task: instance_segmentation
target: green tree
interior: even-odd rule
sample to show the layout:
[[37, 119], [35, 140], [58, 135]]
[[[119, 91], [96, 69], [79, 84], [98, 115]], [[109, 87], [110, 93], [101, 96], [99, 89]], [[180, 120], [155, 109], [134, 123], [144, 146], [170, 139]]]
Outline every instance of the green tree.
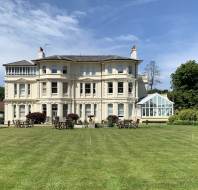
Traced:
[[171, 86], [173, 90], [173, 91], [168, 94], [169, 98], [175, 103], [175, 108], [177, 109], [190, 108], [198, 107], [198, 65], [195, 60], [190, 60], [178, 67], [175, 73], [171, 74]]
[[148, 90], [147, 93], [150, 94], [157, 93], [162, 94], [167, 94], [169, 91], [166, 89], [163, 90], [155, 88], [151, 90]]
[[4, 98], [4, 87], [0, 87], [0, 100], [2, 101]]

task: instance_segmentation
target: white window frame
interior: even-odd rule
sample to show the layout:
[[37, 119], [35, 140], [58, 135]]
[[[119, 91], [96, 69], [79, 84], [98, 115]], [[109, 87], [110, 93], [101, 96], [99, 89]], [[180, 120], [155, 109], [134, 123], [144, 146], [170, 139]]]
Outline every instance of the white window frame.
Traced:
[[118, 116], [120, 117], [124, 117], [124, 105], [125, 104], [121, 103], [119, 104], [118, 105]]
[[[19, 93], [20, 97], [24, 97], [26, 92], [25, 91], [25, 85], [26, 84], [22, 83], [20, 84], [19, 85]], [[22, 87], [23, 85], [23, 89]]]
[[[124, 92], [124, 82], [120, 82], [116, 83], [118, 84], [118, 94], [123, 94]], [[119, 84], [122, 84], [122, 86], [119, 86]], [[122, 89], [122, 90], [121, 91], [121, 89]]]
[[[52, 94], [58, 94], [58, 83], [56, 82], [52, 82], [51, 85], [51, 90]], [[56, 86], [53, 86], [53, 84], [56, 84]], [[56, 92], [53, 92], [54, 89]]]
[[107, 105], [107, 112], [108, 116], [111, 115], [113, 115], [113, 104], [111, 103]]
[[[108, 84], [108, 94], [113, 94], [113, 82], [108, 82], [107, 86]], [[110, 87], [110, 85], [111, 85], [111, 86]]]
[[19, 105], [19, 116], [20, 118], [24, 118], [25, 116], [25, 105]]

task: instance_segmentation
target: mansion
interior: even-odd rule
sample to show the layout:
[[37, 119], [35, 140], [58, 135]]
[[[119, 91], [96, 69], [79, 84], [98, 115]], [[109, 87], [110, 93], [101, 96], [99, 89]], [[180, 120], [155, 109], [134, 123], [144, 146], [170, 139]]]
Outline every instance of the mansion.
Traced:
[[42, 48], [40, 48], [37, 59], [30, 61], [24, 60], [12, 63], [4, 64], [6, 72], [5, 73], [5, 122], [16, 120], [25, 120], [28, 113], [33, 112], [41, 112], [46, 114], [48, 122], [57, 116], [63, 121], [69, 113], [77, 113], [82, 121], [87, 120], [91, 114], [96, 122], [100, 122], [107, 119], [108, 115], [117, 115], [121, 119], [135, 119], [145, 117], [162, 117], [167, 119], [168, 116], [173, 114], [173, 103], [166, 98], [167, 104], [165, 104], [163, 115], [160, 115], [162, 111], [151, 112], [151, 102], [150, 105], [148, 115], [146, 115], [147, 111], [146, 107], [141, 108], [141, 102], [145, 103], [142, 98], [147, 97], [145, 85], [147, 82], [146, 77], [138, 75], [138, 68], [141, 60], [137, 59], [136, 48], [133, 46], [130, 58], [111, 55], [92, 55], [88, 56], [64, 55], [57, 55], [46, 57]]

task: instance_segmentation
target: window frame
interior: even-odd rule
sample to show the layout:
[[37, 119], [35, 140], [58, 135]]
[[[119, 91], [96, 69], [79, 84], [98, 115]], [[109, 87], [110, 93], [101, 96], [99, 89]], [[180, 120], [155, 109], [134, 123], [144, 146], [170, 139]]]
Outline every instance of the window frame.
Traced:
[[[58, 83], [56, 82], [51, 82], [51, 90], [52, 94], [58, 94]], [[56, 86], [53, 86], [53, 84], [56, 84]], [[53, 91], [54, 91], [54, 92], [53, 93]]]
[[[64, 95], [68, 94], [68, 82], [64, 82], [62, 83], [63, 85], [63, 93]], [[66, 85], [66, 86], [65, 87], [65, 85]]]
[[68, 75], [68, 67], [66, 65], [62, 67], [62, 74], [66, 75], [67, 73]]
[[[113, 82], [108, 82], [108, 94], [113, 94]], [[110, 85], [111, 83], [111, 87]]]
[[83, 94], [83, 83], [80, 83], [80, 94]]
[[[44, 97], [47, 93], [47, 82], [42, 82], [42, 95], [44, 95]], [[45, 85], [44, 86], [44, 84], [45, 84]]]
[[57, 74], [58, 73], [58, 69], [56, 65], [52, 65], [51, 68], [51, 73], [53, 74]]
[[[119, 103], [118, 106], [118, 117], [124, 117], [124, 104], [123, 103]], [[122, 108], [122, 110], [119, 109]], [[121, 107], [120, 108], [120, 106], [121, 106]]]
[[124, 72], [124, 68], [122, 64], [118, 64], [120, 65], [117, 65], [117, 70], [118, 74], [123, 74]]
[[[21, 97], [25, 97], [25, 92], [26, 94], [25, 90], [25, 83], [20, 83], [19, 86], [19, 96]], [[24, 88], [22, 88], [20, 87], [23, 86]], [[21, 90], [23, 89], [23, 91]]]
[[133, 83], [132, 82], [128, 82], [128, 93], [131, 94], [132, 94], [133, 90]]
[[[116, 83], [118, 84], [118, 94], [123, 94], [124, 92], [124, 82], [120, 82]], [[122, 86], [119, 86], [119, 84], [122, 84]], [[121, 89], [122, 89], [122, 90], [121, 91]]]
[[133, 69], [132, 65], [128, 65], [128, 74], [131, 74], [129, 75], [133, 74]]
[[108, 117], [109, 115], [113, 115], [113, 104], [111, 103], [110, 102], [107, 106], [107, 113]]
[[31, 93], [31, 86], [32, 85], [28, 84], [28, 91], [27, 89], [28, 92], [27, 93], [29, 97]]
[[[46, 74], [47, 68], [44, 64], [42, 67], [42, 74]], [[31, 70], [31, 72], [32, 72], [32, 71]]]
[[[19, 118], [21, 118], [25, 117], [25, 105], [19, 105]], [[23, 111], [22, 109], [23, 107]]]
[[[91, 94], [91, 83], [85, 83], [85, 94]], [[89, 85], [89, 87], [86, 86]]]

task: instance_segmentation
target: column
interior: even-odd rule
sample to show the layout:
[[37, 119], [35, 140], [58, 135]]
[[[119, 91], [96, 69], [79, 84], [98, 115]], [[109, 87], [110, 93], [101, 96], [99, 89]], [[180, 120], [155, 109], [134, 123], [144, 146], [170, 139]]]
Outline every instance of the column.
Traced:
[[76, 115], [77, 113], [80, 117], [80, 104], [76, 104]]
[[17, 120], [20, 119], [19, 116], [19, 106], [20, 105], [16, 104], [16, 118]]
[[113, 114], [117, 116], [118, 116], [118, 103], [113, 103]]
[[[41, 82], [37, 81], [37, 98], [40, 98], [40, 83]], [[25, 88], [26, 88], [26, 87], [25, 86]]]
[[117, 83], [119, 82], [115, 81], [113, 83], [113, 96], [116, 97], [117, 97], [118, 91], [118, 84]]
[[68, 114], [72, 113], [72, 103], [69, 103], [68, 106]]
[[132, 90], [133, 97], [136, 97], [136, 82], [134, 80], [133, 85], [133, 92]]
[[25, 98], [29, 97], [28, 96], [28, 85], [29, 84], [25, 83]]
[[48, 116], [51, 120], [52, 116], [52, 105], [48, 103], [46, 104], [47, 106], [47, 118]]
[[91, 115], [94, 115], [94, 104], [92, 102], [91, 107]]
[[135, 85], [136, 83], [136, 98], [138, 98], [138, 81], [136, 81]]
[[57, 114], [61, 121], [63, 118], [63, 105], [64, 104], [60, 103], [58, 105], [58, 113]]
[[136, 119], [137, 116], [136, 111], [135, 103], [133, 103], [132, 114], [133, 121], [135, 119]]
[[82, 83], [83, 89], [83, 93], [82, 94], [84, 98], [85, 96], [85, 83]]
[[124, 96], [127, 97], [128, 97], [128, 81], [124, 82]]
[[51, 97], [51, 81], [48, 81], [47, 84], [47, 97]]
[[58, 84], [58, 97], [62, 98], [63, 96], [63, 85], [62, 81], [59, 81]]
[[128, 103], [124, 103], [124, 119], [129, 119], [129, 115], [128, 111], [129, 111], [128, 107]]
[[82, 107], [82, 119], [84, 122], [85, 118], [85, 104], [83, 102]]
[[20, 93], [19, 90], [20, 92], [19, 84], [18, 82], [17, 85], [17, 98], [19, 98], [20, 94]]
[[25, 115], [28, 115], [29, 114], [28, 105], [29, 104], [25, 104]]

